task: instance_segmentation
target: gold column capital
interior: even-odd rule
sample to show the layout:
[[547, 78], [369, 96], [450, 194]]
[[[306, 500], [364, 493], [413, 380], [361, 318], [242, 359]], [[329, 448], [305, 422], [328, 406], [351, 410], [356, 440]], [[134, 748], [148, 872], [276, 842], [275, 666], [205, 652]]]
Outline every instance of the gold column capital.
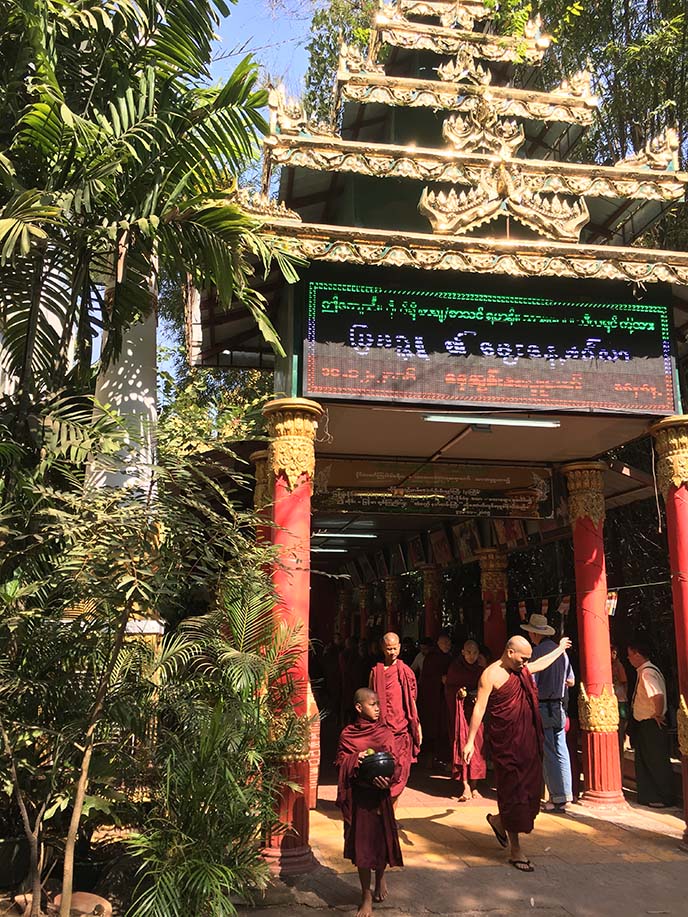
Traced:
[[585, 731], [590, 732], [611, 733], [618, 730], [619, 722], [619, 715], [618, 702], [611, 685], [604, 685], [601, 695], [588, 695], [585, 685], [581, 682], [578, 704], [580, 726]]
[[384, 577], [385, 600], [387, 608], [393, 608], [398, 604], [401, 591], [401, 577], [397, 575]]
[[276, 479], [281, 474], [285, 475], [290, 491], [295, 488], [301, 476], [305, 474], [311, 483], [315, 469], [315, 449], [314, 444], [319, 420], [324, 413], [322, 407], [316, 402], [301, 398], [283, 398], [268, 402], [262, 410], [267, 422], [270, 441], [268, 448], [268, 456], [269, 468]]
[[688, 483], [688, 415], [675, 415], [663, 419], [650, 427], [650, 432], [654, 440], [654, 444], [657, 455], [656, 471], [658, 487], [666, 500], [672, 485], [676, 488]]
[[578, 520], [589, 517], [597, 527], [604, 522], [605, 514], [604, 482], [603, 473], [607, 467], [604, 463], [595, 461], [573, 463], [562, 466], [561, 470], [566, 477], [568, 492], [568, 500], [569, 520], [572, 525]]
[[508, 560], [506, 552], [497, 547], [477, 548], [475, 554], [479, 562], [481, 575], [481, 591], [483, 595], [495, 592], [502, 592], [506, 595], [508, 588], [508, 579], [507, 572]]
[[431, 603], [435, 602], [441, 597], [442, 585], [442, 570], [439, 565], [431, 563], [419, 564], [419, 569], [423, 575], [424, 603]]
[[270, 503], [270, 494], [268, 462], [268, 449], [253, 452], [249, 457], [249, 461], [254, 465], [255, 471], [254, 508], [257, 512], [261, 510]]

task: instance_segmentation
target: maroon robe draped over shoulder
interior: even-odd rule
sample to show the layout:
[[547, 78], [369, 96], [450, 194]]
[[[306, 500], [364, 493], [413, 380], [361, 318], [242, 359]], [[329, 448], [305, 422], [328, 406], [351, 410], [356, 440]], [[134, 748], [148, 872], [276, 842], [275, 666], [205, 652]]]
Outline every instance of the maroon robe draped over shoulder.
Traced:
[[487, 707], [490, 717], [490, 743], [496, 783], [499, 813], [505, 830], [526, 834], [532, 831], [535, 818], [539, 812], [542, 784], [543, 729], [539, 711], [537, 690], [530, 672], [526, 666], [518, 672], [511, 672], [506, 682], [499, 688], [492, 688]]
[[401, 794], [408, 781], [411, 766], [416, 760], [420, 749], [419, 736], [419, 723], [416, 702], [416, 679], [412, 670], [400, 660], [391, 666], [385, 667], [384, 663], [379, 663], [372, 669], [370, 677], [370, 687], [378, 695], [380, 702], [380, 721], [389, 727], [394, 737], [395, 744], [394, 757], [400, 767], [400, 780], [391, 789], [393, 799]]
[[418, 684], [418, 711], [423, 733], [424, 742], [432, 741], [440, 746], [446, 743], [446, 739], [449, 734], [448, 729], [446, 705], [442, 702], [444, 693], [442, 681], [442, 677], [446, 674], [451, 662], [451, 655], [436, 648], [425, 657]]
[[[380, 870], [388, 866], [402, 866], [403, 862], [392, 804], [390, 790], [382, 790], [375, 787], [359, 786], [356, 782], [360, 752], [372, 748], [376, 751], [387, 751], [394, 754], [394, 738], [389, 728], [380, 722], [371, 722], [358, 716], [356, 722], [341, 731], [336, 760], [339, 771], [336, 803], [342, 812], [344, 820], [344, 857], [351, 860], [359, 868]], [[400, 767], [397, 761], [392, 786], [396, 783], [400, 774]]]
[[[459, 780], [477, 781], [486, 777], [487, 770], [484, 749], [484, 723], [480, 727], [475, 738], [474, 752], [470, 764], [466, 765], [462, 758], [462, 749], [467, 739], [477, 691], [478, 683], [484, 667], [477, 662], [468, 664], [462, 656], [451, 661], [447, 674], [445, 689], [446, 703], [450, 727], [450, 737], [452, 744], [452, 778]], [[462, 700], [457, 694], [462, 687], [470, 693]]]

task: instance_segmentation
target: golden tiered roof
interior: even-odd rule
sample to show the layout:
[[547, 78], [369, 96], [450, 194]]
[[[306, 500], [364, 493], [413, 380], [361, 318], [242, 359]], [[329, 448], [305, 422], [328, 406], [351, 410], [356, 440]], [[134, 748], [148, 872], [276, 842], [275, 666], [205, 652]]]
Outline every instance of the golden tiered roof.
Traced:
[[[688, 174], [679, 170], [676, 133], [670, 127], [641, 151], [614, 165], [581, 164], [554, 158], [567, 153], [581, 131], [592, 123], [598, 104], [591, 87], [591, 74], [583, 69], [547, 92], [513, 84], [513, 71], [538, 65], [550, 42], [538, 17], [525, 24], [523, 36], [501, 36], [494, 33], [493, 15], [479, 0], [396, 0], [392, 5], [381, 2], [372, 29], [368, 54], [343, 45], [334, 94], [335, 121], [343, 106], [358, 104], [357, 124], [365, 123], [360, 111], [379, 108], [428, 108], [442, 118], [442, 146], [351, 138], [329, 125], [310, 125], [299, 103], [288, 100], [281, 89], [270, 92], [271, 129], [265, 144], [265, 182], [261, 199], [250, 204], [265, 220], [265, 229], [279, 237], [296, 253], [310, 260], [510, 274], [589, 277], [688, 284], [688, 254], [648, 249], [632, 244], [666, 207], [685, 198]], [[329, 205], [317, 216], [301, 205], [293, 192], [294, 172], [306, 188], [316, 175], [359, 176], [408, 180], [422, 185], [417, 200], [418, 211], [427, 221], [427, 232], [341, 224]], [[383, 48], [412, 50], [417, 55], [438, 55], [437, 79], [389, 72]], [[288, 183], [282, 183], [282, 205], [275, 206], [267, 199], [271, 172], [276, 165], [293, 172]], [[311, 201], [317, 194], [301, 194], [300, 202]]]

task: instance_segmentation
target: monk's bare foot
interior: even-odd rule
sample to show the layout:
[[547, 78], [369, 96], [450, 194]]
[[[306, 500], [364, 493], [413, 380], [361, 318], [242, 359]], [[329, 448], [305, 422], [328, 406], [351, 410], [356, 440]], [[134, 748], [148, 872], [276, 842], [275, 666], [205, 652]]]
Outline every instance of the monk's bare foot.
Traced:
[[363, 893], [362, 901], [357, 912], [356, 917], [372, 917], [373, 911], [372, 903], [373, 901], [371, 891], [369, 890]]
[[473, 789], [472, 791], [471, 798], [476, 799], [484, 798], [482, 796], [482, 795], [478, 789]]
[[468, 794], [467, 796], [465, 792], [460, 795], [457, 802], [461, 803], [469, 801], [470, 797]]
[[386, 880], [383, 875], [378, 881], [377, 879], [373, 896], [373, 902], [382, 902], [387, 898], [388, 892], [386, 884]]

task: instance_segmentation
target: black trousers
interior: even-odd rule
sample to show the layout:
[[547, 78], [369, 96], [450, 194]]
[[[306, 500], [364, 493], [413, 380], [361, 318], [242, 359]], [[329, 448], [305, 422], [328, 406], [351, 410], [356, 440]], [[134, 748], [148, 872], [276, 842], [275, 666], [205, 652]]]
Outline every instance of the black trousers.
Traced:
[[674, 784], [674, 775], [670, 760], [668, 731], [666, 727], [660, 727], [654, 719], [633, 722], [633, 739], [635, 751], [635, 766], [637, 786], [637, 800], [641, 804], [661, 803], [665, 805], [673, 805], [675, 801]]

